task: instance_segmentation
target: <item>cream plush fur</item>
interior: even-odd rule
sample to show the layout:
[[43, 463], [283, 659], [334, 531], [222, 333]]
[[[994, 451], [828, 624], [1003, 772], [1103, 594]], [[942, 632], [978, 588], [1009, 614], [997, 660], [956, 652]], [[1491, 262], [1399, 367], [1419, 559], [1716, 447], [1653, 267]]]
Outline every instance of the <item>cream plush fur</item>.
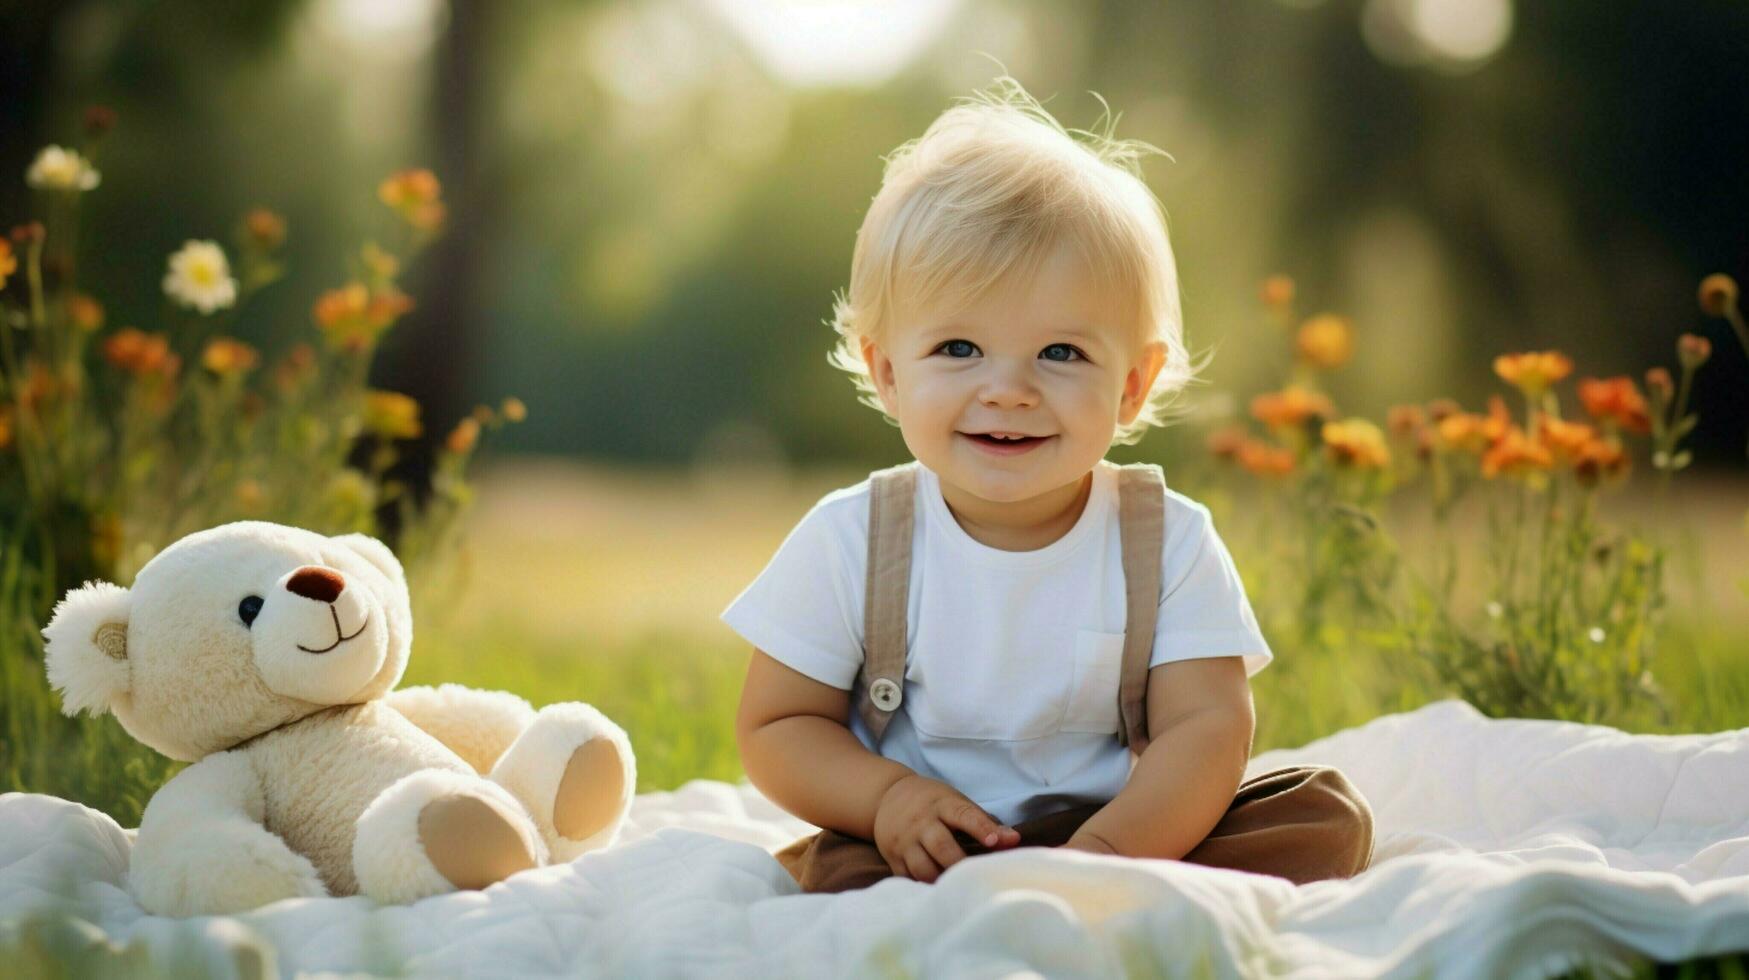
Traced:
[[[158, 791], [145, 810], [131, 861], [129, 886], [144, 909], [164, 915], [240, 912], [285, 897], [362, 894], [383, 902], [406, 902], [457, 888], [439, 867], [482, 885], [514, 869], [570, 858], [614, 842], [637, 785], [634, 755], [624, 730], [589, 705], [562, 702], [537, 711], [517, 696], [451, 685], [392, 691], [404, 671], [413, 636], [407, 589], [401, 565], [383, 543], [359, 534], [330, 537], [270, 523], [241, 521], [190, 535], [167, 548], [140, 570], [131, 589], [93, 581], [63, 597], [46, 629], [48, 674], [68, 713], [110, 711], [135, 738], [173, 758], [192, 763]], [[491, 825], [444, 823], [457, 804]], [[495, 840], [497, 859], [468, 851]]]

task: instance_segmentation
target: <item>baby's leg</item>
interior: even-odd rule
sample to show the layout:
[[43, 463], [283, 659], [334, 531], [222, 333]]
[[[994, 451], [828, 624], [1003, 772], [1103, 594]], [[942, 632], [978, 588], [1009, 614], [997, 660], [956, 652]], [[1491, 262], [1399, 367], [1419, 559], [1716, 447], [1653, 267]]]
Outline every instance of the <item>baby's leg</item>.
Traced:
[[825, 830], [795, 842], [774, 855], [806, 893], [837, 893], [864, 888], [892, 876], [890, 867], [873, 842], [829, 830]]
[[1357, 875], [1369, 866], [1373, 843], [1373, 813], [1365, 798], [1340, 771], [1330, 766], [1301, 765], [1268, 772], [1241, 784], [1229, 809], [1206, 838], [1183, 858], [1185, 862], [1279, 876], [1298, 884]]

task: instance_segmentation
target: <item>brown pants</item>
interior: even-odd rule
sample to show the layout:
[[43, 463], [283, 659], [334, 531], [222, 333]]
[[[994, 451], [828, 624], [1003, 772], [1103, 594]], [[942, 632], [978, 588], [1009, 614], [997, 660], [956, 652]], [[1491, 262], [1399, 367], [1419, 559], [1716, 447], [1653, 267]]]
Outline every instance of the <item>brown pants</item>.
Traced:
[[[1373, 815], [1365, 798], [1336, 768], [1310, 765], [1279, 769], [1242, 782], [1231, 805], [1206, 838], [1181, 859], [1185, 862], [1283, 877], [1297, 884], [1356, 875], [1369, 866], [1373, 842]], [[827, 830], [792, 843], [775, 855], [806, 892], [840, 892], [866, 887], [891, 876], [891, 870], [873, 842]], [[1022, 822], [1015, 827], [1021, 838], [1019, 846], [1061, 846], [1101, 805], [1089, 804]], [[991, 851], [958, 830], [954, 838], [969, 857]]]

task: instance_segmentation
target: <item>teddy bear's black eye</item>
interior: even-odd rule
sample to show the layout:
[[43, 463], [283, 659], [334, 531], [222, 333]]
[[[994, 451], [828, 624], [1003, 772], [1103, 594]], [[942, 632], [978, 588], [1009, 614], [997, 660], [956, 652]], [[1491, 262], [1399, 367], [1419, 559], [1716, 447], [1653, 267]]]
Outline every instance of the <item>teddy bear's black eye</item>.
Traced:
[[245, 626], [250, 626], [259, 614], [263, 604], [263, 600], [260, 596], [250, 595], [241, 600], [238, 607], [238, 614]]

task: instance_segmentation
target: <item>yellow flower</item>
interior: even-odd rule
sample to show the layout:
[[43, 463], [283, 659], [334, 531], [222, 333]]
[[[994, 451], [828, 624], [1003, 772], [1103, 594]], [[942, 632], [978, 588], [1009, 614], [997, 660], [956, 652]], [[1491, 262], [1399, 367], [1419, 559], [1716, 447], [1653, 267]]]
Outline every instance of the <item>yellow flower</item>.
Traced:
[[1291, 385], [1279, 392], [1261, 394], [1253, 398], [1250, 406], [1253, 417], [1273, 428], [1288, 428], [1300, 426], [1309, 418], [1315, 415], [1328, 417], [1334, 415], [1334, 406], [1326, 396], [1296, 385]]
[[67, 301], [67, 312], [69, 321], [77, 330], [87, 333], [95, 332], [103, 326], [105, 318], [105, 310], [97, 300], [87, 294], [76, 293]]
[[1383, 432], [1372, 422], [1358, 417], [1337, 422], [1325, 422], [1321, 431], [1327, 453], [1336, 464], [1364, 469], [1383, 468], [1390, 463], [1390, 455]]
[[100, 181], [100, 173], [78, 152], [51, 145], [42, 149], [27, 170], [26, 181], [31, 188], [43, 190], [79, 192], [91, 190], [97, 187]]
[[1551, 467], [1553, 462], [1550, 452], [1544, 445], [1527, 436], [1518, 426], [1511, 426], [1499, 440], [1483, 454], [1480, 470], [1485, 477], [1492, 478], [1503, 474], [1507, 476], [1545, 471]]
[[1330, 369], [1340, 366], [1351, 357], [1353, 345], [1351, 323], [1347, 318], [1332, 314], [1321, 314], [1310, 318], [1301, 325], [1296, 337], [1296, 349], [1300, 358], [1318, 368]]
[[231, 337], [214, 337], [204, 348], [201, 359], [203, 367], [219, 376], [233, 376], [245, 373], [254, 368], [259, 359], [256, 349]]
[[0, 289], [4, 289], [7, 279], [17, 270], [17, 261], [9, 241], [0, 239]]
[[419, 416], [419, 405], [415, 400], [404, 394], [383, 390], [370, 390], [365, 393], [363, 412], [363, 423], [370, 432], [387, 439], [409, 439], [418, 437], [422, 432]]
[[1558, 351], [1542, 351], [1497, 356], [1493, 364], [1496, 374], [1508, 383], [1513, 385], [1530, 397], [1538, 396], [1552, 385], [1566, 377], [1573, 368], [1572, 360]]
[[501, 403], [501, 412], [506, 420], [513, 423], [519, 423], [525, 420], [527, 413], [525, 405], [520, 399], [513, 397], [508, 397]]

